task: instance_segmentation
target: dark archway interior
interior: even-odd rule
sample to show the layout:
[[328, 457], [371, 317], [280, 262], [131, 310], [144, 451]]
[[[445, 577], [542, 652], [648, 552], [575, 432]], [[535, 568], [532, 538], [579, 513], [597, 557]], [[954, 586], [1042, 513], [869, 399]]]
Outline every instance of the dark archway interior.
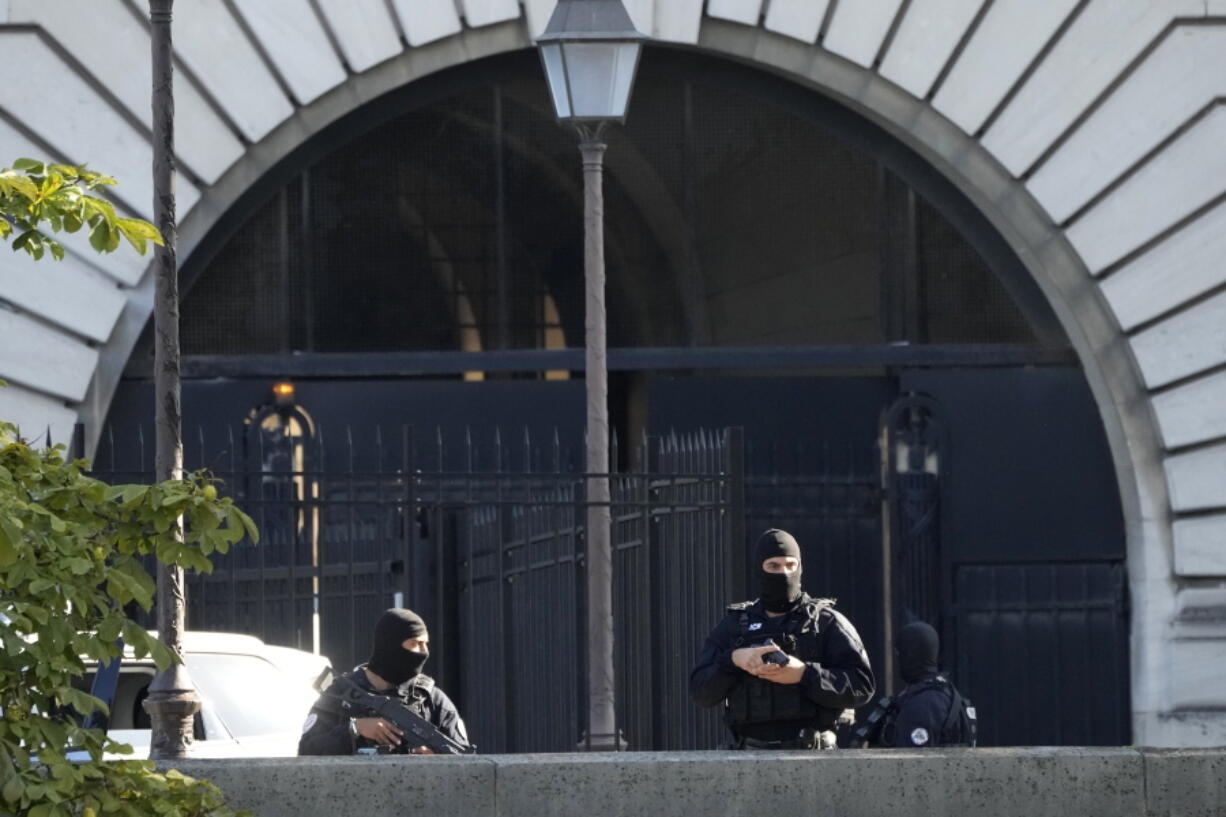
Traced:
[[[801, 540], [810, 590], [835, 596], [860, 629], [875, 666], [888, 667], [888, 624], [909, 609], [935, 610], [949, 668], [981, 708], [984, 743], [1128, 743], [1127, 607], [1120, 505], [1101, 422], [1066, 338], [1033, 279], [985, 217], [931, 166], [891, 135], [836, 102], [776, 76], [702, 54], [652, 47], [644, 58], [626, 126], [610, 130], [605, 189], [610, 347], [668, 352], [671, 364], [613, 367], [609, 408], [622, 440], [704, 429], [743, 428], [744, 517], [751, 534], [767, 526], [785, 526]], [[537, 56], [523, 51], [441, 72], [367, 105], [304, 145], [233, 207], [184, 267], [185, 416], [190, 426], [189, 467], [234, 461], [237, 437], [224, 429], [262, 403], [273, 380], [293, 375], [299, 401], [319, 424], [319, 473], [351, 476], [397, 455], [382, 429], [417, 429], [416, 440], [438, 440], [433, 462], [540, 471], [521, 439], [552, 439], [581, 450], [583, 384], [532, 382], [571, 374], [523, 367], [468, 384], [472, 361], [425, 376], [411, 366], [437, 351], [492, 352], [580, 347], [583, 339], [582, 194], [577, 138], [554, 121]], [[920, 472], [884, 473], [882, 414], [918, 393], [936, 405], [945, 436]], [[149, 422], [148, 342], [135, 355], [110, 411], [113, 425]], [[926, 607], [883, 585], [909, 567], [931, 579]], [[120, 472], [144, 455], [140, 440], [116, 434], [101, 445]], [[353, 561], [353, 513], [323, 538]], [[345, 620], [334, 616], [324, 642], [353, 645]], [[368, 542], [376, 566], [395, 542], [382, 534]], [[417, 451], [405, 444], [397, 475], [421, 467]], [[343, 607], [355, 594], [352, 574], [333, 599]], [[904, 347], [934, 354], [899, 362], [889, 354]], [[430, 527], [395, 527], [410, 545]], [[377, 610], [386, 595], [369, 589], [361, 601]], [[931, 350], [954, 348], [954, 363]], [[439, 611], [449, 593], [438, 584]]]
[[[626, 127], [611, 131], [606, 180], [610, 346], [788, 346], [889, 343], [996, 343], [1066, 345], [1051, 314], [1026, 277], [982, 250], [993, 241], [978, 225], [955, 225], [942, 214], [942, 190], [919, 190], [901, 181], [886, 158], [863, 146], [876, 130], [810, 93], [763, 95], [758, 73], [674, 52], [647, 51]], [[352, 133], [343, 146], [289, 171], [287, 181], [248, 199], [249, 217], [208, 257], [191, 262], [183, 311], [183, 350], [188, 356], [263, 353], [515, 349], [582, 345], [581, 184], [574, 135], [555, 124], [535, 54], [520, 54], [471, 72], [458, 89], [376, 125], [348, 122]]]

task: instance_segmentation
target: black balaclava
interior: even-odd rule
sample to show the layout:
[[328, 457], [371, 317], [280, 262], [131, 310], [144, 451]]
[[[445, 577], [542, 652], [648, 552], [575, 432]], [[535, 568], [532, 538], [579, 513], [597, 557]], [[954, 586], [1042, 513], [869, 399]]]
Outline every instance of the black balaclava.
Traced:
[[374, 633], [374, 647], [367, 665], [370, 670], [389, 683], [398, 686], [421, 673], [429, 653], [406, 650], [401, 645], [408, 638], [418, 638], [427, 632], [425, 623], [421, 617], [407, 609], [394, 608], [386, 611], [376, 623]]
[[795, 539], [785, 531], [774, 529], [767, 529], [758, 540], [756, 548], [756, 562], [758, 566], [760, 595], [760, 599], [767, 610], [771, 612], [788, 612], [801, 597], [801, 570], [800, 566], [793, 574], [771, 573], [762, 568], [762, 563], [769, 558], [780, 557], [794, 557], [799, 561], [801, 557], [800, 549]]
[[913, 683], [938, 673], [939, 636], [933, 627], [923, 621], [915, 621], [902, 627], [893, 641], [898, 658], [901, 676], [908, 683]]

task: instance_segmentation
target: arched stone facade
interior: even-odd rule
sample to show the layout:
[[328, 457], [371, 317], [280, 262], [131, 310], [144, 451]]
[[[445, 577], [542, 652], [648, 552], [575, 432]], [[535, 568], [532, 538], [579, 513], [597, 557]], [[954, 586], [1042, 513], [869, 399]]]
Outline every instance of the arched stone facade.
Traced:
[[[1221, 103], [1226, 64], [1226, 3], [1221, 0], [994, 0], [626, 0], [636, 24], [662, 42], [755, 65], [834, 98], [893, 133], [974, 202], [1016, 252], [1048, 298], [1081, 359], [1111, 443], [1126, 519], [1131, 583], [1134, 741], [1151, 745], [1226, 744], [1226, 695], [1217, 681], [1226, 671], [1226, 367], [1226, 110]], [[176, 4], [177, 92], [181, 256], [188, 257], [231, 205], [279, 161], [355, 108], [441, 69], [529, 46], [552, 9], [547, 0], [180, 0]], [[0, 87], [0, 162], [26, 155], [90, 162], [122, 178], [119, 202], [146, 218], [150, 210], [148, 36], [139, 0], [9, 0], [0, 3], [0, 35], [24, 79]], [[97, 425], [151, 307], [152, 286], [143, 261], [121, 254], [98, 258], [85, 248], [56, 265], [33, 266], [17, 255], [0, 254], [0, 365], [0, 415], [65, 440], [77, 417]]]

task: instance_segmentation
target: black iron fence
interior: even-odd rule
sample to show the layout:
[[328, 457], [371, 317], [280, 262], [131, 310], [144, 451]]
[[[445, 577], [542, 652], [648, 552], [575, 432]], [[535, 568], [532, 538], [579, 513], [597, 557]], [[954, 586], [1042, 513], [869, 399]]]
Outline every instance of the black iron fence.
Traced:
[[[262, 531], [259, 544], [245, 540], [215, 559], [212, 574], [187, 576], [188, 622], [192, 629], [244, 632], [276, 644], [320, 651], [339, 668], [353, 666], [370, 653], [372, 621], [389, 605], [410, 606], [424, 613], [432, 629], [430, 672], [455, 699], [482, 751], [560, 751], [576, 747], [586, 709], [584, 475], [555, 435], [542, 446], [526, 434], [511, 447], [497, 431], [489, 442], [447, 439], [437, 432], [424, 445], [407, 426], [388, 436], [376, 427], [365, 441], [348, 430], [334, 439], [302, 415], [271, 412], [238, 429], [211, 436], [198, 429], [188, 436], [187, 468], [208, 468]], [[619, 729], [630, 749], [710, 748], [719, 743], [718, 713], [698, 710], [688, 701], [687, 678], [693, 659], [724, 603], [744, 597], [744, 506], [743, 443], [738, 429], [643, 439], [630, 459], [639, 469], [611, 473], [614, 563], [614, 611]], [[94, 474], [111, 482], [151, 479], [152, 448], [138, 428], [126, 439], [108, 431]]]

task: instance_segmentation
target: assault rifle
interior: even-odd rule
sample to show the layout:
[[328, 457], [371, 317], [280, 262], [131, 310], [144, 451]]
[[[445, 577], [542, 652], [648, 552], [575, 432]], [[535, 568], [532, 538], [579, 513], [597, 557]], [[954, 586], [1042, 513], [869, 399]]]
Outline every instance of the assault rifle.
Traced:
[[425, 745], [437, 754], [449, 754], [453, 755], [476, 754], [475, 746], [461, 744], [441, 733], [430, 722], [404, 707], [398, 699], [369, 692], [344, 676], [334, 675], [334, 681], [339, 682], [339, 691], [330, 691], [325, 694], [335, 697], [344, 707], [368, 711], [396, 725], [405, 735], [406, 740], [411, 738], [418, 745]]

